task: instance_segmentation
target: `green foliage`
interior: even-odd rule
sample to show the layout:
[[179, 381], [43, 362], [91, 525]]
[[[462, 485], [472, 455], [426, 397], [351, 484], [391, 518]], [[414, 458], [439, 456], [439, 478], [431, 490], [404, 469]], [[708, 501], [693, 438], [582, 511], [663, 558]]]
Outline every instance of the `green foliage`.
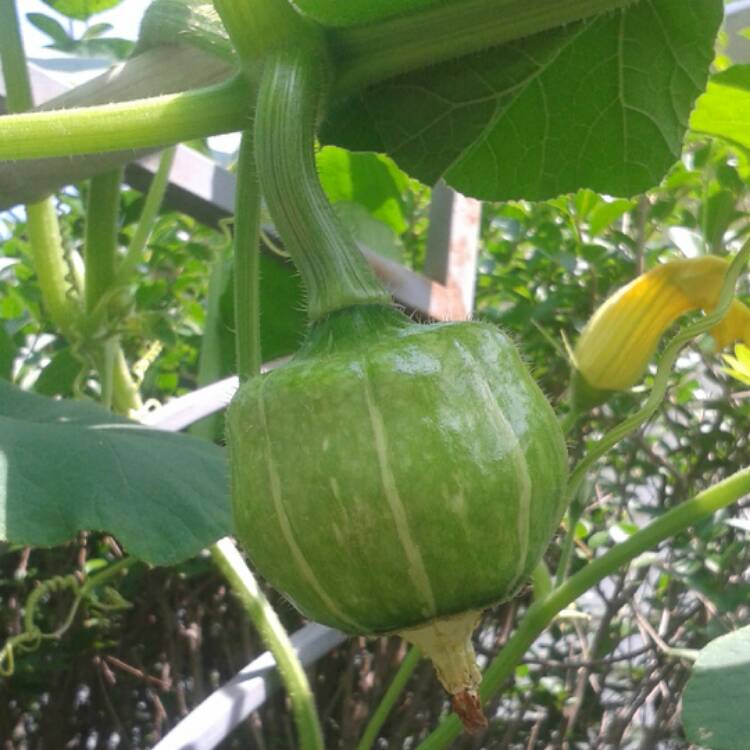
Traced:
[[230, 531], [228, 496], [225, 485], [226, 467], [222, 451], [214, 445], [185, 436], [142, 428], [93, 404], [52, 400], [20, 390], [0, 380], [0, 540], [38, 546], [62, 544], [83, 530], [114, 531], [129, 553], [153, 564], [174, 564], [191, 556]]
[[746, 385], [750, 385], [750, 348], [739, 343], [735, 348], [735, 357], [728, 355], [724, 355], [724, 359], [730, 367], [725, 369], [727, 373]]
[[487, 200], [527, 199], [539, 200], [587, 187], [614, 195], [632, 196], [658, 183], [679, 155], [684, 131], [693, 101], [704, 87], [723, 4], [713, 1], [687, 6], [679, 0], [648, 0], [628, 8], [380, 83], [336, 105], [323, 125], [322, 140], [351, 148], [386, 152], [408, 173], [431, 185], [442, 175], [458, 191]]
[[330, 201], [335, 204], [339, 202], [355, 202], [365, 207], [377, 219], [390, 226], [395, 233], [400, 235], [406, 230], [405, 201], [404, 196], [408, 189], [408, 177], [396, 167], [393, 161], [382, 155], [371, 153], [354, 153], [335, 147], [325, 147], [316, 155], [316, 162], [321, 183]]
[[[636, 612], [656, 627], [667, 621], [663, 637], [674, 648], [699, 649], [709, 640], [748, 621], [743, 577], [750, 562], [745, 513], [741, 508], [686, 532], [577, 603], [577, 610], [563, 615], [528, 653], [513, 682], [487, 709], [511, 719], [492, 723], [482, 742], [500, 747], [512, 730], [514, 743], [554, 743], [567, 726], [573, 742], [592, 745], [601, 731], [612, 746], [641, 741], [645, 733], [681, 749], [677, 698], [690, 672], [682, 661], [665, 657], [654, 643], [642, 640]], [[36, 652], [17, 655], [15, 676], [0, 685], [0, 737], [27, 717], [29, 737], [61, 738], [107, 736], [118, 727], [106, 706], [111, 701], [134, 747], [147, 748], [212, 691], [214, 676], [224, 682], [262, 649], [242, 612], [227, 597], [221, 580], [199, 556], [173, 569], [135, 570], [116, 587], [135, 607], [107, 614], [85, 612], [60, 642], [48, 641]], [[704, 196], [722, 188], [734, 194], [736, 214], [725, 225], [722, 241], [731, 246], [746, 226], [743, 204], [749, 170], [743, 154], [714, 143], [695, 142], [661, 187], [629, 205], [584, 192], [546, 203], [486, 204], [476, 314], [500, 324], [514, 339], [528, 365], [556, 404], [562, 400], [568, 377], [561, 332], [572, 341], [594, 309], [610, 292], [633, 279], [641, 262], [646, 268], [682, 252], [672, 242], [675, 227], [703, 248]], [[750, 403], [723, 399], [723, 392], [745, 388], [724, 378], [709, 347], [688, 353], [675, 373], [666, 407], [647, 427], [609, 453], [606, 470], [595, 478], [576, 532], [571, 564], [573, 574], [616, 543], [608, 528], [627, 533], [747, 462]], [[126, 326], [129, 358], [135, 362], [155, 339], [165, 348], [145, 372], [143, 394], [163, 401], [193, 388], [205, 315], [208, 266], [225, 247], [225, 238], [181, 214], [163, 213], [139, 271], [136, 306]], [[395, 639], [339, 650], [317, 663], [315, 690], [320, 706], [327, 706], [326, 743], [353, 748], [403, 655]], [[13, 314], [2, 320], [14, 343], [16, 380], [30, 386], [66, 348], [54, 333], [39, 304], [22, 221], [6, 215], [3, 251], [10, 263], [0, 271], [0, 306]], [[98, 562], [112, 554], [105, 538], [90, 534], [87, 542], [32, 552], [26, 573], [21, 549], [10, 546], [0, 558], [0, 629], [14, 634], [14, 599], [23, 601], [34, 582], [74, 569], [79, 554]], [[417, 669], [378, 737], [399, 749], [435, 727], [445, 702], [426, 664]], [[262, 279], [269, 298], [262, 329], [283, 325], [285, 309], [297, 316], [300, 337], [305, 325], [301, 298], [282, 306], [287, 294], [299, 295], [299, 280], [281, 259], [268, 256]], [[619, 395], [568, 439], [574, 455], [635, 408], [640, 394]], [[263, 706], [254, 728], [241, 726], [229, 742], [256, 743], [260, 734], [269, 747], [287, 732], [288, 710], [282, 697]], [[493, 656], [507, 626], [529, 603], [526, 591], [513, 603], [492, 610], [482, 620], [476, 645], [482, 658]], [[403, 198], [408, 226], [403, 238], [408, 254], [419, 258], [424, 237], [423, 197], [412, 182]], [[83, 224], [80, 198], [67, 194], [60, 205], [67, 246], [78, 248]], [[139, 194], [128, 189], [123, 195], [121, 239], [129, 238], [143, 203]], [[227, 287], [222, 303], [227, 338], [226, 373], [232, 372], [232, 294]], [[302, 622], [292, 608], [275, 598], [286, 625], [294, 630]], [[146, 681], [116, 667], [111, 656], [144, 672]], [[603, 702], [587, 680], [606, 682], [609, 692]], [[79, 703], [76, 685], [90, 686], [90, 701]], [[57, 700], [40, 712], [40, 698], [51, 689]], [[572, 720], [569, 707], [578, 686], [583, 696]], [[554, 572], [560, 549], [555, 543], [546, 556]], [[101, 688], [102, 662], [116, 675]], [[474, 740], [458, 739], [455, 748], [468, 750]], [[648, 712], [660, 710], [658, 726], [649, 722]], [[54, 608], [49, 608], [47, 630], [55, 628]], [[29, 352], [28, 340], [46, 342]], [[161, 681], [168, 663], [172, 682]], [[158, 697], [167, 719], [150, 696]]]
[[75, 20], [86, 21], [93, 15], [113, 8], [119, 5], [123, 0], [41, 0], [47, 5], [54, 10], [63, 15]]
[[353, 238], [366, 248], [394, 261], [401, 263], [404, 259], [404, 248], [397, 234], [385, 223], [373, 217], [369, 211], [359, 203], [354, 202], [341, 201], [335, 204], [335, 210], [343, 226], [349, 231]]
[[76, 54], [82, 56], [95, 56], [116, 59], [123, 59], [128, 56], [134, 47], [134, 43], [126, 39], [107, 37], [103, 36], [113, 29], [111, 24], [103, 23], [88, 26], [79, 38], [72, 36], [54, 17], [40, 13], [28, 13], [27, 17], [30, 23], [51, 38], [52, 42], [48, 48], [71, 54]]
[[688, 739], [696, 744], [711, 750], [739, 750], [749, 746], [750, 720], [747, 709], [750, 692], [748, 673], [750, 669], [750, 627], [745, 627], [716, 639], [700, 651], [683, 698], [683, 722]]
[[690, 121], [691, 128], [701, 134], [720, 137], [744, 148], [750, 148], [749, 126], [750, 120], [750, 65], [744, 64], [733, 66], [712, 76], [706, 91], [700, 98]]

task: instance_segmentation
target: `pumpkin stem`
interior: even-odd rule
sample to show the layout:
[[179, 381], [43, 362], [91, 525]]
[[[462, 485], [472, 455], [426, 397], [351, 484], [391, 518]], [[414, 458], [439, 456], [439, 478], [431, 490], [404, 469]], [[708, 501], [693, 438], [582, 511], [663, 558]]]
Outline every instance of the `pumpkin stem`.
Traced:
[[311, 321], [316, 321], [335, 311], [357, 304], [391, 304], [391, 296], [375, 277], [348, 229], [343, 225], [323, 189], [319, 179], [315, 160], [316, 126], [327, 83], [325, 49], [320, 50], [317, 58], [307, 48], [295, 46], [275, 53], [265, 64], [260, 87], [255, 122], [255, 138], [258, 175], [262, 193], [275, 224], [306, 286], [308, 313]]
[[462, 721], [466, 731], [472, 734], [487, 726], [487, 721], [482, 711], [480, 699], [477, 691], [481, 680], [481, 674], [476, 664], [476, 656], [471, 640], [472, 634], [482, 613], [477, 611], [470, 611], [461, 614], [436, 619], [417, 627], [397, 631], [400, 636], [420, 649], [424, 655], [430, 658], [442, 685], [451, 696], [453, 709]]

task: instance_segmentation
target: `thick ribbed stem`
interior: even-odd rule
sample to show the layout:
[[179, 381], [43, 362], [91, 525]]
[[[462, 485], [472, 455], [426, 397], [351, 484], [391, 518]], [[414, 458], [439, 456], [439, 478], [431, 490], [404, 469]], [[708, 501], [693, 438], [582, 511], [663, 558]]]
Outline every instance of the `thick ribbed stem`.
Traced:
[[239, 56], [243, 72], [253, 81], [258, 82], [264, 64], [275, 51], [286, 48], [316, 47], [320, 44], [318, 26], [303, 18], [287, 0], [214, 0], [214, 5], [220, 16], [235, 49]]
[[122, 175], [120, 170], [114, 170], [95, 177], [91, 180], [87, 206], [85, 244], [85, 294], [87, 315], [92, 315], [100, 301], [113, 286], [115, 278], [117, 239], [117, 224], [121, 179]]
[[336, 94], [350, 94], [372, 84], [411, 70], [419, 69], [600, 14], [617, 10], [631, 4], [634, 0], [535, 0], [463, 0], [459, 2], [438, 3], [425, 11], [401, 15], [379, 22], [335, 31], [330, 38], [330, 48], [336, 67]]
[[305, 50], [291, 49], [275, 54], [265, 67], [261, 83], [256, 118], [256, 141], [258, 172], [262, 190], [270, 212], [284, 242], [300, 272], [307, 289], [309, 317], [313, 321], [333, 311], [356, 304], [389, 303], [391, 298], [375, 278], [348, 231], [343, 227], [324, 193], [317, 174], [314, 158], [316, 117], [324, 83], [321, 62], [309, 56]]
[[237, 369], [241, 382], [259, 373], [261, 365], [259, 296], [260, 292], [260, 224], [261, 202], [252, 131], [243, 133], [237, 172], [237, 186], [235, 216], [234, 259], [234, 287]]

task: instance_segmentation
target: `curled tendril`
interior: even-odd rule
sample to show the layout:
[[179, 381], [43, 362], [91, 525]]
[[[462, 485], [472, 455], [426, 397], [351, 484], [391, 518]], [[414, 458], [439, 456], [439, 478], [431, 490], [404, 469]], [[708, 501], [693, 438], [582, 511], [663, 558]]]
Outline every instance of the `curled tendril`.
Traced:
[[[11, 677], [15, 667], [15, 653], [20, 652], [29, 652], [35, 650], [43, 640], [56, 640], [61, 638], [71, 626], [83, 601], [92, 595], [93, 590], [135, 562], [133, 558], [123, 558], [95, 575], [83, 580], [73, 574], [55, 577], [42, 582], [28, 595], [24, 607], [24, 631], [8, 639], [0, 651], [0, 676]], [[62, 624], [53, 631], [45, 632], [35, 622], [39, 604], [46, 596], [70, 591], [74, 595], [74, 600]], [[101, 609], [105, 610], [121, 609], [129, 604], [119, 595], [114, 596], [110, 587], [105, 587], [105, 602], [93, 602]]]
[[270, 232], [261, 227], [260, 232], [260, 236], [264, 246], [276, 255], [287, 260], [291, 258], [290, 254], [282, 248], [282, 246], [278, 243]]
[[234, 216], [229, 216], [223, 218], [218, 221], [218, 228], [222, 235], [225, 242], [219, 248], [220, 251], [226, 250], [233, 246], [233, 229], [235, 222]]
[[[27, 633], [39, 632], [40, 638], [50, 634], [43, 633], [34, 622], [37, 607], [40, 601], [47, 596], [53, 594], [61, 593], [67, 590], [72, 592], [78, 599], [78, 593], [80, 589], [80, 585], [77, 576], [72, 575], [59, 576], [52, 578], [40, 583], [28, 596], [24, 609], [24, 625]], [[77, 600], [73, 608], [77, 610]]]
[[737, 281], [750, 256], [750, 240], [748, 240], [734, 258], [727, 271], [716, 308], [709, 314], [677, 333], [670, 341], [660, 358], [652, 388], [644, 405], [636, 412], [614, 427], [597, 442], [578, 464], [571, 474], [568, 486], [567, 495], [568, 504], [576, 495], [591, 466], [612, 447], [643, 424], [657, 411], [665, 396], [671, 371], [682, 348], [697, 336], [708, 331], [719, 323], [728, 312], [732, 302]]

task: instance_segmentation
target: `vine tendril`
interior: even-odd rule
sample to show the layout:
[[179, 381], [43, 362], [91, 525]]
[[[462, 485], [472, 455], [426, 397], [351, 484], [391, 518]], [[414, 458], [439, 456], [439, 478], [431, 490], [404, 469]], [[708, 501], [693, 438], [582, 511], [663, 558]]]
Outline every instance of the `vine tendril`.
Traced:
[[[136, 561], [132, 558], [123, 558], [97, 574], [82, 581], [76, 574], [57, 576], [42, 582], [29, 594], [24, 605], [23, 632], [9, 638], [0, 651], [0, 677], [10, 677], [15, 671], [15, 653], [26, 653], [35, 650], [43, 640], [59, 640], [70, 628], [83, 601], [91, 596], [94, 590]], [[45, 632], [35, 622], [40, 602], [49, 595], [65, 592], [70, 591], [74, 596], [74, 600], [62, 624], [53, 631]], [[129, 604], [118, 595], [119, 599], [113, 598], [113, 605], [95, 602], [101, 609], [121, 609]], [[109, 594], [106, 586], [105, 593]]]

